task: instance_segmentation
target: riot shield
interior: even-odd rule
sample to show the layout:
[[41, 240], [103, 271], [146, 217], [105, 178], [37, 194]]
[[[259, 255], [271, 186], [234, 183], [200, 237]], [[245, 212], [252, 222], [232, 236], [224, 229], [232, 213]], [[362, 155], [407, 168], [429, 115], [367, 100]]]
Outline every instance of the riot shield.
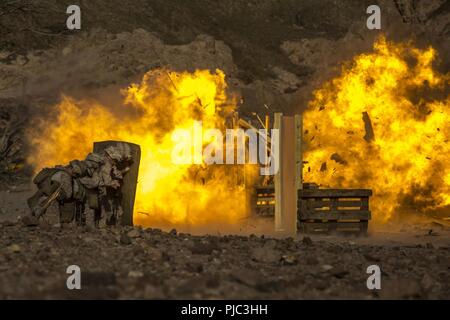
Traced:
[[123, 211], [122, 222], [121, 220], [122, 225], [133, 225], [133, 214], [136, 191], [138, 181], [138, 177], [141, 154], [141, 150], [139, 145], [131, 143], [120, 141], [104, 141], [100, 142], [94, 142], [94, 153], [100, 153], [108, 147], [117, 145], [119, 143], [125, 143], [130, 146], [133, 162], [130, 169], [124, 177], [123, 184], [121, 188], [122, 197], [121, 202], [122, 207]]

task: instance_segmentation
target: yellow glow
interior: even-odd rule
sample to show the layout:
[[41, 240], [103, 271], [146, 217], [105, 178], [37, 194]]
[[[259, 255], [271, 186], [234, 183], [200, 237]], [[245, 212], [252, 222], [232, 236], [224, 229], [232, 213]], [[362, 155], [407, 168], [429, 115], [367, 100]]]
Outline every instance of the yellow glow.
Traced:
[[[448, 94], [449, 75], [443, 75], [434, 70], [432, 64], [436, 57], [436, 51], [431, 48], [424, 50], [414, 48], [411, 43], [392, 43], [382, 37], [375, 43], [373, 52], [356, 56], [351, 64], [343, 68], [342, 74], [335, 79], [326, 83], [314, 93], [314, 97], [304, 115], [304, 128], [309, 132], [305, 135], [306, 147], [305, 158], [309, 163], [305, 166], [304, 175], [306, 181], [318, 183], [322, 186], [352, 188], [372, 188], [374, 193], [371, 206], [376, 221], [386, 221], [400, 211], [423, 210], [433, 210], [450, 204], [450, 96], [438, 95], [434, 99], [425, 92], [434, 90]], [[374, 140], [366, 141], [363, 112], [368, 112], [374, 132]], [[347, 163], [342, 165], [330, 158], [335, 152]], [[327, 171], [320, 171], [321, 164], [327, 162]]]
[[[172, 133], [178, 129], [191, 129], [196, 121], [202, 121], [204, 131], [210, 128], [225, 129], [225, 120], [235, 108], [234, 101], [226, 95], [225, 75], [219, 70], [214, 73], [203, 71], [177, 73], [164, 70], [148, 71], [141, 83], [132, 85], [124, 91], [124, 109], [113, 113], [110, 108], [93, 101], [78, 101], [65, 96], [57, 107], [58, 115], [56, 121], [47, 121], [38, 124], [29, 132], [29, 138], [37, 150], [28, 160], [38, 168], [66, 163], [74, 158], [82, 159], [90, 152], [94, 141], [111, 140], [121, 140], [139, 144], [142, 151], [134, 219], [135, 224], [156, 227], [164, 227], [217, 224], [222, 226], [239, 224], [248, 214], [245, 189], [242, 183], [237, 183], [236, 166], [214, 165], [216, 166], [174, 164], [171, 157], [174, 144]], [[255, 170], [248, 170], [246, 179], [252, 179]]]

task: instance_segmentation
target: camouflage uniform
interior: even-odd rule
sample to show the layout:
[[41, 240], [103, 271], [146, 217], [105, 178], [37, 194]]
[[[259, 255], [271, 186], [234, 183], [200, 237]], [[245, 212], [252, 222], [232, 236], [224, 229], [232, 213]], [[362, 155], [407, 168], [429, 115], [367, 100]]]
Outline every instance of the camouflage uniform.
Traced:
[[37, 175], [33, 181], [38, 187], [36, 194], [27, 201], [33, 214], [39, 217], [45, 213], [50, 203], [54, 201], [58, 202], [59, 206], [60, 222], [65, 223], [75, 221], [81, 225], [93, 223], [97, 227], [102, 220], [108, 225], [119, 223], [122, 212], [120, 201], [121, 194], [120, 190], [124, 175], [129, 169], [128, 165], [132, 162], [129, 148], [125, 143], [112, 147], [108, 147], [102, 154], [90, 153], [84, 161], [76, 160], [72, 161], [66, 166], [57, 166], [53, 168], [45, 168]]

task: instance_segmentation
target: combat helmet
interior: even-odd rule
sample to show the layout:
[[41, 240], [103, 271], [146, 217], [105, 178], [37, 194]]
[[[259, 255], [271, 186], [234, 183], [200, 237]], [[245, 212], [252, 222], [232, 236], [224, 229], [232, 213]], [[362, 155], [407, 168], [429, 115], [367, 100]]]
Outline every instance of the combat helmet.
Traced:
[[110, 158], [119, 163], [124, 162], [128, 162], [132, 161], [131, 149], [129, 145], [125, 143], [117, 143], [116, 145], [107, 147], [105, 150], [105, 152]]

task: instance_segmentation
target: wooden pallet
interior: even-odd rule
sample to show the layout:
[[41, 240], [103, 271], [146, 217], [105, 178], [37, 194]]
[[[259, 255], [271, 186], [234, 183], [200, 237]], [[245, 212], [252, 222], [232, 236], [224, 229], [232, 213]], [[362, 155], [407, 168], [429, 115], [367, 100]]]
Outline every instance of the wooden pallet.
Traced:
[[275, 211], [275, 190], [273, 185], [266, 186], [256, 187], [256, 199], [255, 212], [257, 216], [264, 217], [274, 217]]
[[347, 221], [325, 220], [313, 220], [311, 221], [305, 221], [299, 222], [298, 227], [299, 231], [303, 233], [316, 234], [330, 234], [334, 233], [347, 234], [352, 234], [363, 235], [367, 234], [368, 226], [368, 221], [359, 221], [351, 222]]
[[372, 194], [372, 191], [367, 189], [305, 189], [299, 190], [298, 211], [299, 227], [302, 232], [310, 233], [351, 232], [363, 234], [367, 233], [368, 222], [371, 218], [371, 213], [369, 209], [369, 198]]
[[[305, 233], [329, 233], [336, 232], [365, 234], [367, 231], [368, 223], [371, 218], [371, 213], [369, 209], [369, 199], [373, 191], [366, 189], [319, 189], [316, 184], [309, 184], [305, 183], [302, 190], [298, 191], [298, 230]], [[275, 207], [275, 197], [273, 184], [266, 186], [261, 186], [256, 188], [256, 202], [255, 211], [258, 216], [263, 217], [274, 217]]]

